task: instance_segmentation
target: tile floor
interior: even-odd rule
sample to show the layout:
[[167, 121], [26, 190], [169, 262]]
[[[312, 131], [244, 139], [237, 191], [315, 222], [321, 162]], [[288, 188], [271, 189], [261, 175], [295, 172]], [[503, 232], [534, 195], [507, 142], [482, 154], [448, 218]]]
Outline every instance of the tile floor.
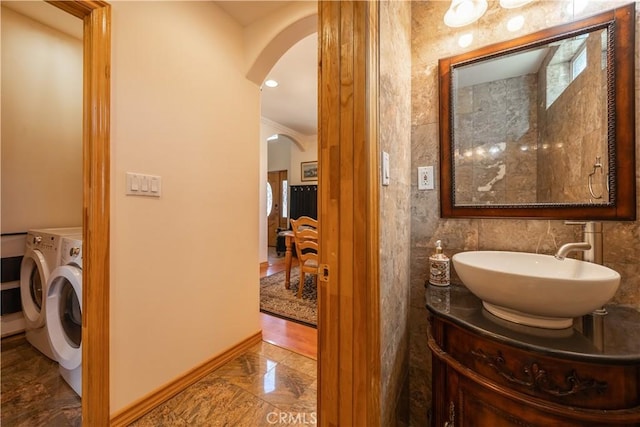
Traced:
[[[317, 362], [313, 359], [266, 342], [262, 342], [220, 368], [133, 423], [132, 426], [187, 426], [191, 427], [228, 426], [238, 427], [287, 426], [316, 426], [317, 388]], [[1, 340], [1, 413], [0, 424], [4, 427], [74, 427], [81, 426], [81, 400], [58, 374], [58, 365], [44, 356], [29, 344], [22, 333]], [[303, 353], [316, 353], [316, 346], [302, 345], [297, 341], [316, 340], [315, 328], [310, 339], [309, 332], [291, 332], [300, 325], [284, 325], [284, 331], [275, 332], [283, 327], [272, 324], [281, 319], [273, 318], [270, 323], [263, 323], [263, 334], [286, 344], [283, 336], [294, 342], [293, 348], [304, 349]], [[261, 275], [272, 274], [284, 268], [284, 258], [275, 256], [275, 249], [269, 252], [269, 267]], [[275, 331], [269, 335], [269, 327]]]
[[[150, 426], [156, 427], [165, 426], [245, 426], [249, 427], [272, 426], [311, 426], [316, 424], [317, 365], [315, 360], [268, 343], [262, 342], [237, 358], [227, 363], [132, 424], [137, 427]], [[2, 427], [17, 426], [33, 427], [40, 426], [81, 426], [81, 401], [59, 376], [57, 364], [33, 349], [22, 335], [2, 339], [1, 404], [1, 423]]]
[[216, 370], [195, 384], [147, 414], [131, 425], [137, 427], [183, 426], [232, 426], [236, 427], [285, 426], [316, 426], [316, 400], [317, 388], [316, 361], [268, 343], [263, 342], [242, 355]]
[[49, 359], [31, 346], [27, 341], [24, 334], [18, 334], [1, 340], [1, 392], [1, 425], [5, 427], [22, 426], [27, 427], [50, 426], [61, 427], [81, 425], [81, 400], [60, 376], [57, 363]]

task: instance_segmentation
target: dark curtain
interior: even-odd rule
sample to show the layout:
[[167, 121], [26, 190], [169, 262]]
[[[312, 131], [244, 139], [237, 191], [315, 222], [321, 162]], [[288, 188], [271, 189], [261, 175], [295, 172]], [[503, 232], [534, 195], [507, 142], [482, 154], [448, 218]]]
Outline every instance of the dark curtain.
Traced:
[[289, 190], [290, 192], [290, 200], [289, 217], [292, 219], [296, 219], [302, 216], [308, 216], [317, 220], [317, 185], [299, 185], [297, 186], [290, 186]]

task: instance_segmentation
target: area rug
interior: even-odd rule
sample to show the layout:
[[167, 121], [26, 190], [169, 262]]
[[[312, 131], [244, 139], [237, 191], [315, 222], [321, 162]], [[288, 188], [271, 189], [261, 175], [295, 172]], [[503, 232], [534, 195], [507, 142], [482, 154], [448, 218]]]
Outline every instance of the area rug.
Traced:
[[260, 282], [260, 311], [265, 313], [313, 327], [317, 327], [317, 289], [313, 282], [313, 276], [306, 274], [302, 298], [297, 297], [299, 281], [299, 268], [296, 266], [291, 268], [291, 281], [289, 290], [285, 288], [285, 272], [283, 271], [261, 279]]

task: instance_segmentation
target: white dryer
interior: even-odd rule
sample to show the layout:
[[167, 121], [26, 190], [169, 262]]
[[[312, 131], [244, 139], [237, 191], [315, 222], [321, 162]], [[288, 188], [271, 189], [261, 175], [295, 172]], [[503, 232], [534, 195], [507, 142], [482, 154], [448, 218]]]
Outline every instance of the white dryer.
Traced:
[[47, 325], [51, 347], [59, 366], [60, 373], [63, 378], [80, 397], [82, 393], [82, 254], [82, 236], [62, 237], [61, 250], [61, 263], [51, 274], [48, 285], [47, 302]]
[[20, 289], [22, 306], [25, 322], [25, 331], [27, 340], [37, 349], [51, 359], [55, 358], [50, 346], [46, 325], [46, 308], [47, 288], [50, 272], [57, 267], [60, 261], [60, 244], [62, 236], [82, 234], [82, 227], [67, 228], [33, 229], [28, 231], [25, 252], [21, 263], [20, 280]]

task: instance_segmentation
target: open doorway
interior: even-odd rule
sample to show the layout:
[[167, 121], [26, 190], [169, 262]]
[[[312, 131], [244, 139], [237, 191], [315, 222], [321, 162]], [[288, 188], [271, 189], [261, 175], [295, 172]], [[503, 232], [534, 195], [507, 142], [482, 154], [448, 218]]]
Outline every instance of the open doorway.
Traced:
[[[263, 76], [261, 103], [261, 133], [265, 145], [263, 149], [266, 183], [261, 185], [267, 192], [265, 199], [268, 216], [260, 233], [261, 237], [261, 310], [263, 340], [315, 359], [317, 355], [317, 289], [302, 283], [303, 297], [298, 298], [295, 290], [300, 288], [300, 274], [294, 248], [289, 237], [289, 254], [286, 248], [287, 237], [277, 235], [280, 231], [289, 229], [289, 222], [293, 215], [306, 215], [293, 208], [304, 192], [317, 195], [317, 178], [302, 175], [302, 165], [316, 164], [318, 158], [317, 139], [317, 56], [318, 32], [311, 31], [306, 35], [298, 33], [292, 37], [291, 47], [276, 59], [267, 74]], [[309, 28], [315, 29], [316, 22], [309, 22]], [[273, 80], [268, 86], [267, 80]], [[277, 281], [278, 274], [282, 279]]]

